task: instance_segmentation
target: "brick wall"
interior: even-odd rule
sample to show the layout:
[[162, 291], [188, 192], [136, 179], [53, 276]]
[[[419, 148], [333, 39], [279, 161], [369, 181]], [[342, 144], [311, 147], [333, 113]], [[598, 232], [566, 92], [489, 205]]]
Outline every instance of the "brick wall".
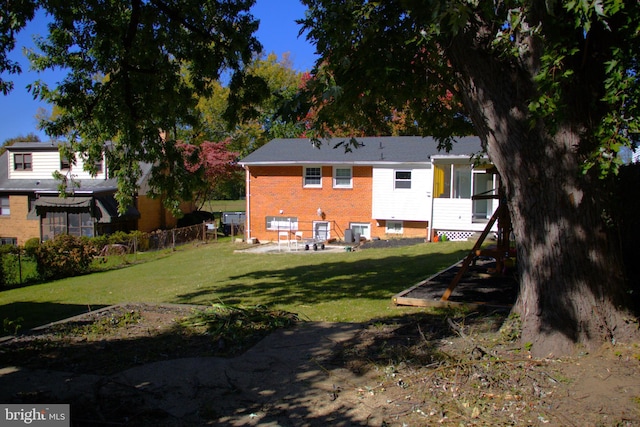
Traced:
[[379, 225], [376, 236], [384, 239], [403, 238], [423, 238], [428, 241], [428, 222], [424, 221], [403, 221], [403, 230], [402, 234], [391, 233], [387, 234], [386, 231], [386, 221], [382, 220], [378, 221]]
[[[0, 237], [7, 238], [17, 238], [19, 245], [23, 245], [30, 238], [40, 238], [40, 223], [39, 219], [27, 220], [28, 209], [29, 205], [27, 196], [15, 195], [10, 195], [10, 216], [0, 216]], [[138, 200], [138, 208], [141, 214], [138, 226], [141, 231], [150, 232], [162, 228], [172, 228], [176, 226], [178, 220], [172, 214], [162, 207], [160, 200], [156, 200], [141, 196]], [[192, 202], [185, 202], [181, 205], [181, 209], [186, 213], [191, 212], [194, 208]]]
[[[289, 216], [298, 218], [299, 230], [304, 232], [303, 237], [312, 237], [313, 221], [323, 220], [330, 223], [330, 233], [332, 238], [342, 239], [351, 222], [367, 223], [374, 227], [376, 222], [371, 219], [372, 191], [372, 168], [355, 166], [352, 170], [352, 188], [333, 188], [332, 167], [328, 166], [322, 167], [322, 188], [303, 188], [302, 166], [292, 166], [270, 167], [255, 166], [250, 168], [249, 196], [249, 205], [251, 236], [261, 241], [277, 241], [277, 231], [266, 230], [266, 216]], [[319, 217], [317, 213], [319, 207], [323, 212], [323, 218]]]
[[29, 205], [28, 200], [28, 196], [13, 195], [9, 196], [10, 212], [10, 216], [0, 216], [0, 237], [9, 238], [17, 238], [19, 245], [23, 245], [29, 238], [40, 238], [40, 224], [38, 219], [32, 220], [27, 219]]
[[[249, 171], [249, 192], [250, 236], [262, 242], [278, 240], [277, 231], [267, 230], [266, 223], [266, 216], [293, 217], [298, 218], [299, 230], [303, 231], [303, 237], [311, 237], [313, 233], [313, 222], [321, 220], [330, 222], [330, 236], [343, 241], [345, 230], [349, 229], [351, 223], [365, 223], [370, 225], [371, 237], [384, 239], [408, 237], [421, 237], [428, 238], [428, 223], [419, 221], [404, 221], [402, 234], [386, 234], [386, 221], [371, 218], [372, 200], [372, 166], [353, 166], [353, 189], [333, 188], [332, 166], [322, 166], [322, 188], [303, 188], [303, 166], [252, 166]], [[323, 212], [323, 218], [318, 217], [317, 212], [319, 207]]]

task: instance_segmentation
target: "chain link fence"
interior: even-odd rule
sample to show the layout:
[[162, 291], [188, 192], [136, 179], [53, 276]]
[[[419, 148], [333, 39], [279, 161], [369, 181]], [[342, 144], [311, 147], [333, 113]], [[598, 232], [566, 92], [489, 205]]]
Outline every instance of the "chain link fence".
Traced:
[[[217, 241], [220, 231], [214, 222], [205, 222], [195, 225], [166, 230], [159, 230], [148, 233], [135, 232], [130, 234], [96, 237], [96, 243], [103, 239], [98, 258], [104, 259], [110, 256], [115, 256], [171, 249], [190, 243], [200, 241], [204, 242], [211, 241]], [[0, 276], [0, 288], [18, 286], [39, 280], [39, 276], [36, 270], [36, 260], [23, 249], [17, 247], [1, 255], [2, 269]], [[239, 228], [234, 230], [241, 237], [245, 231]]]

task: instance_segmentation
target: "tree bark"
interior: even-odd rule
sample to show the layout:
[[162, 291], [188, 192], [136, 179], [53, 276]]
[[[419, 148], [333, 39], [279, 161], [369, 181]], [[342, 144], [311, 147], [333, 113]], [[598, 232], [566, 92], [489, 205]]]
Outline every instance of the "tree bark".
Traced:
[[625, 304], [626, 287], [620, 251], [605, 223], [603, 216], [603, 193], [598, 191], [599, 182], [582, 173], [577, 147], [581, 144], [578, 130], [570, 124], [562, 125], [552, 131], [541, 121], [532, 124], [527, 104], [535, 93], [531, 75], [527, 70], [483, 53], [467, 40], [457, 40], [447, 49], [453, 69], [457, 70], [461, 94], [480, 138], [486, 145], [487, 152], [502, 178], [517, 244], [520, 293], [515, 309], [522, 319], [522, 343], [530, 343], [534, 356], [568, 355], [580, 348], [591, 350], [607, 342], [626, 341], [637, 335], [637, 325], [626, 320], [632, 318]]

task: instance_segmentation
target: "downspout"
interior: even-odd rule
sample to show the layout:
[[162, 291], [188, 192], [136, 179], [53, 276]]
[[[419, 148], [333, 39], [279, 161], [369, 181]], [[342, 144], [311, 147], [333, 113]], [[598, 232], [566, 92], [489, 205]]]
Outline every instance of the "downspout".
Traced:
[[248, 244], [251, 239], [251, 229], [250, 198], [250, 176], [249, 167], [245, 165], [244, 168], [245, 169], [246, 181], [245, 197], [246, 201], [246, 212], [245, 219], [246, 217], [245, 236], [245, 240]]
[[433, 241], [433, 226], [434, 210], [435, 188], [435, 168], [434, 163], [432, 158], [431, 161], [432, 180], [431, 197], [431, 205], [430, 220], [428, 226], [428, 241], [431, 242]]

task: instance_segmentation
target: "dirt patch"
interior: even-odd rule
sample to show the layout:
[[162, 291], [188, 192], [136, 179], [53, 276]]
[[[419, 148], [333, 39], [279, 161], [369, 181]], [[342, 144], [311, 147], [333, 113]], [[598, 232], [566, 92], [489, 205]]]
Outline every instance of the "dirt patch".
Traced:
[[245, 345], [220, 340], [211, 334], [181, 326], [185, 317], [192, 316], [194, 307], [137, 304], [111, 308], [77, 318], [65, 325], [57, 325], [0, 345], [0, 401], [7, 403], [71, 403], [74, 425], [188, 426], [205, 425], [239, 426], [246, 425], [295, 426], [355, 425], [398, 426], [449, 425], [501, 425], [640, 426], [640, 347], [636, 344], [620, 344], [571, 358], [534, 359], [517, 343], [518, 323], [501, 312], [470, 313], [452, 309], [365, 324], [302, 323], [268, 334], [250, 334]]

